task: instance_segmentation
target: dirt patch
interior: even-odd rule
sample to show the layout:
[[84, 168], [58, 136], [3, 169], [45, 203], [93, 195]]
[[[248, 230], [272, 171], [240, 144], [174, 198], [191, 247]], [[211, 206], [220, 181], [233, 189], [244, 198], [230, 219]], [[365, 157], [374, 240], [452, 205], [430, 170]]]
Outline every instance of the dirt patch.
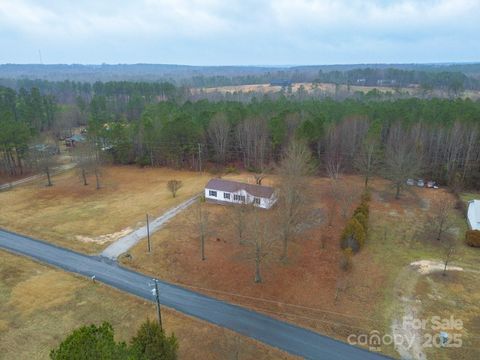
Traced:
[[[443, 272], [444, 270], [445, 265], [442, 263], [437, 261], [425, 260], [421, 260], [410, 263], [410, 266], [419, 273], [423, 275], [429, 274], [435, 272]], [[463, 268], [455, 266], [447, 266], [446, 270], [449, 271], [463, 271]]]
[[396, 315], [392, 321], [391, 330], [393, 337], [403, 340], [395, 343], [395, 349], [402, 359], [426, 359], [422, 346], [422, 335], [420, 330], [405, 322], [405, 318], [414, 319], [418, 319], [421, 309], [421, 303], [414, 298], [415, 288], [419, 276], [412, 268], [408, 267], [401, 271], [395, 283], [394, 294], [394, 298], [397, 304], [396, 306], [397, 310]]
[[[394, 295], [398, 309], [391, 326], [393, 336], [403, 340], [401, 343], [396, 343], [395, 348], [402, 358], [409, 359], [426, 359], [427, 355], [425, 346], [424, 331], [429, 332], [429, 327], [423, 328], [413, 325], [412, 321], [405, 321], [405, 319], [414, 319], [431, 320], [424, 318], [432, 313], [432, 305], [424, 304], [426, 299], [436, 302], [442, 301], [445, 302], [445, 298], [449, 296], [450, 291], [440, 291], [437, 284], [441, 284], [441, 280], [445, 281], [446, 277], [432, 278], [427, 276], [432, 274], [437, 275], [444, 271], [444, 266], [441, 262], [428, 260], [419, 260], [412, 263], [401, 271], [398, 276], [395, 284]], [[458, 283], [449, 273], [450, 282], [452, 283], [450, 287], [453, 292], [461, 292], [464, 288], [463, 284]], [[446, 271], [463, 272], [462, 267], [452, 266], [448, 266]], [[446, 319], [453, 315], [450, 311], [445, 317]], [[433, 312], [436, 317], [440, 314]], [[456, 302], [451, 305], [456, 307]]]
[[86, 236], [76, 235], [76, 239], [82, 242], [89, 243], [94, 243], [102, 245], [108, 243], [118, 240], [118, 239], [127, 235], [133, 231], [132, 227], [128, 227], [120, 231], [110, 234], [101, 235], [97, 237], [93, 238], [88, 237]]

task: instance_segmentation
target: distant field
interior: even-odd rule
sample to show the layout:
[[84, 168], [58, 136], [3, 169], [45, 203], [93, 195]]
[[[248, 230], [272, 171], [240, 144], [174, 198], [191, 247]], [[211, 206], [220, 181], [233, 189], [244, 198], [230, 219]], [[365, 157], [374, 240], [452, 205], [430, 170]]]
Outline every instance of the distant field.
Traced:
[[[107, 167], [102, 170], [101, 189], [96, 191], [94, 175], [89, 177], [89, 186], [84, 186], [76, 169], [52, 178], [54, 186], [46, 188], [44, 180], [27, 185], [17, 187], [7, 191], [0, 192], [0, 227], [42, 239], [83, 252], [94, 253], [103, 249], [112, 241], [125, 234], [134, 227], [145, 223], [145, 214], [148, 213], [152, 216], [159, 216], [168, 209], [184, 201], [202, 190], [210, 176], [198, 172], [177, 171], [164, 168], [146, 169], [127, 166], [123, 167]], [[184, 184], [174, 199], [165, 184], [171, 179], [181, 180]]]
[[[350, 85], [348, 88], [347, 85], [339, 85], [336, 91], [336, 84], [326, 83], [308, 83], [294, 83], [291, 87], [293, 92], [297, 92], [302, 87], [308, 93], [317, 93], [332, 96], [337, 91], [340, 93], [346, 93], [347, 91], [351, 93], [359, 92], [366, 93], [375, 89], [382, 93], [390, 92], [394, 93], [398, 91], [414, 96], [422, 96], [423, 92], [420, 88], [408, 87], [397, 88], [385, 86], [362, 86]], [[270, 84], [254, 84], [250, 85], [242, 85], [200, 88], [194, 88], [191, 90], [194, 94], [205, 93], [220, 93], [225, 94], [238, 92], [247, 93], [251, 92], [256, 93], [263, 93], [265, 94], [278, 92], [283, 88], [280, 86], [270, 86]], [[480, 91], [474, 91], [468, 90], [461, 96], [465, 98], [469, 97], [473, 99], [480, 99]], [[445, 97], [448, 95], [443, 91], [439, 90], [435, 90], [429, 95], [434, 96], [441, 96]]]
[[[155, 319], [156, 313], [154, 304], [110, 288], [99, 283], [95, 284], [83, 278], [48, 267], [29, 260], [0, 251], [0, 359], [48, 359], [50, 350], [55, 347], [75, 328], [92, 323], [98, 324], [108, 320], [114, 327], [118, 340], [128, 341], [135, 333], [140, 324], [148, 318]], [[235, 353], [241, 359], [294, 359], [288, 355], [230, 331], [192, 318], [171, 310], [164, 308], [162, 316], [167, 333], [174, 332], [179, 341], [179, 359], [235, 359]]]

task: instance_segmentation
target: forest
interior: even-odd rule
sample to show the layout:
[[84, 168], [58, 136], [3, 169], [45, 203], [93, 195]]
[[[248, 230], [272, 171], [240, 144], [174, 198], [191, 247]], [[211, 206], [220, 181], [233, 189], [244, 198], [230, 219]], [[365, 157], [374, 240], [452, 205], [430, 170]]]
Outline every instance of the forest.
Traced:
[[88, 142], [103, 160], [121, 164], [136, 164], [140, 166], [166, 166], [199, 170], [207, 168], [217, 171], [241, 167], [255, 172], [271, 172], [292, 137], [306, 142], [314, 154], [320, 173], [361, 173], [366, 176], [379, 175], [403, 182], [407, 178], [422, 177], [453, 186], [480, 187], [480, 103], [467, 99], [420, 99], [416, 98], [389, 100], [364, 99], [360, 100], [306, 99], [302, 101], [282, 93], [274, 99], [267, 97], [255, 97], [249, 102], [219, 101], [189, 101], [182, 97], [182, 89], [167, 83], [134, 83], [124, 82], [85, 84], [69, 82], [71, 88], [62, 95], [57, 83], [55, 92], [34, 87], [16, 91], [6, 87], [0, 87], [0, 121], [1, 171], [5, 174], [14, 175], [22, 173], [25, 167], [33, 167], [31, 146], [40, 143], [40, 134], [50, 134], [56, 141], [76, 127], [86, 127]]

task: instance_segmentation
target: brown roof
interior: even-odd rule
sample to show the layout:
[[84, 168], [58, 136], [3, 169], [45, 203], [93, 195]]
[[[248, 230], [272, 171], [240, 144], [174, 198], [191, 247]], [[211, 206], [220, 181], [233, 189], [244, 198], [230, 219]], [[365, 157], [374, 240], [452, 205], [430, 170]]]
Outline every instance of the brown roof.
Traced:
[[206, 188], [220, 191], [229, 192], [236, 192], [240, 190], [244, 190], [251, 195], [257, 197], [270, 198], [275, 190], [271, 187], [245, 183], [217, 178], [213, 178], [207, 183]]

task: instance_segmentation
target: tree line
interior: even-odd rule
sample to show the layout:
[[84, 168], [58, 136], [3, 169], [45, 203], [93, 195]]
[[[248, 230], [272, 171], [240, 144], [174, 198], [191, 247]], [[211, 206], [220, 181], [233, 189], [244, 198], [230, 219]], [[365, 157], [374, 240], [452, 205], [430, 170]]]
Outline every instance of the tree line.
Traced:
[[406, 176], [429, 178], [443, 184], [459, 184], [478, 187], [480, 176], [480, 136], [479, 132], [480, 104], [469, 100], [431, 100], [411, 99], [392, 101], [356, 101], [310, 100], [299, 102], [284, 98], [274, 101], [267, 99], [255, 100], [250, 103], [197, 101], [180, 104], [172, 102], [162, 102], [147, 106], [139, 118], [129, 122], [126, 118], [110, 122], [104, 104], [100, 108], [92, 101], [89, 124], [89, 133], [109, 146], [114, 161], [118, 163], [197, 169], [208, 164], [213, 167], [220, 168], [227, 165], [239, 166], [256, 172], [267, 171], [277, 162], [290, 140], [294, 138], [304, 140], [313, 152], [316, 161], [323, 172], [340, 171], [351, 173], [366, 171], [370, 175], [375, 174], [397, 179], [399, 191]]
[[[459, 184], [474, 187], [480, 183], [480, 156], [479, 133], [480, 103], [467, 99], [423, 99], [413, 98], [381, 101], [368, 98], [337, 101], [330, 99], [299, 99], [280, 94], [274, 99], [266, 97], [254, 97], [250, 102], [228, 101], [186, 101], [173, 97], [159, 98], [153, 94], [162, 87], [154, 88], [138, 83], [92, 84], [90, 97], [78, 97], [74, 104], [57, 103], [55, 97], [44, 94], [37, 88], [14, 90], [0, 87], [0, 145], [2, 150], [1, 165], [2, 172], [12, 174], [21, 172], [29, 153], [29, 146], [39, 133], [51, 132], [57, 138], [75, 126], [87, 126], [89, 139], [98, 152], [107, 155], [116, 163], [196, 169], [211, 167], [238, 166], [254, 171], [265, 171], [278, 161], [286, 146], [292, 138], [304, 139], [312, 151], [321, 171], [328, 172], [336, 169], [351, 173], [358, 172], [367, 165], [368, 173], [403, 178], [405, 174], [433, 179], [443, 184]], [[168, 94], [177, 94], [181, 90], [176, 90]]]
[[320, 70], [316, 82], [366, 86], [376, 86], [381, 85], [399, 87], [406, 87], [412, 85], [418, 85], [426, 89], [443, 89], [456, 94], [466, 89], [480, 89], [480, 80], [458, 71], [441, 71], [437, 72], [429, 71], [407, 70], [392, 68], [382, 69], [366, 68], [364, 69], [356, 69], [345, 71], [336, 71], [324, 72]]
[[113, 81], [103, 82], [97, 81], [93, 83], [67, 80], [61, 81], [51, 81], [39, 79], [0, 79], [0, 85], [18, 91], [24, 90], [29, 91], [35, 89], [39, 91], [43, 94], [53, 96], [60, 104], [75, 104], [80, 96], [84, 101], [89, 102], [94, 95], [110, 98], [114, 98], [120, 101], [122, 97], [128, 99], [135, 96], [142, 96], [148, 104], [158, 98], [165, 99], [175, 99], [181, 88], [175, 87], [171, 82], [152, 82], [140, 81], [136, 82], [128, 81]]
[[36, 87], [30, 90], [22, 89], [18, 92], [8, 88], [0, 87], [0, 151], [1, 155], [0, 160], [0, 172], [6, 173], [12, 175], [21, 174], [24, 169], [24, 163], [29, 151], [29, 144], [32, 138], [52, 128], [55, 121], [56, 105], [56, 101], [54, 97], [49, 95], [42, 95]]

